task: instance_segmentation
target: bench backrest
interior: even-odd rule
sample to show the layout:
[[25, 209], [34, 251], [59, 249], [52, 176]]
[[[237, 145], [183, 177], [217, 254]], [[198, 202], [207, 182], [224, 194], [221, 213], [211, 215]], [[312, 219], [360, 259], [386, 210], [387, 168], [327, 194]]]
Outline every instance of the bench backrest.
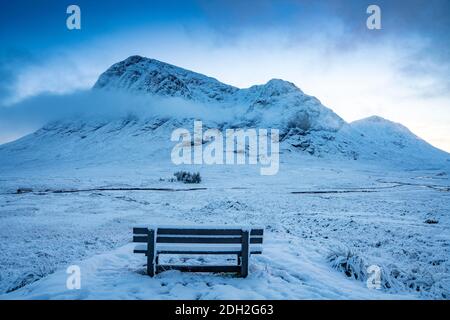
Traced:
[[[156, 243], [163, 243], [167, 244], [171, 243], [184, 244], [238, 244], [242, 243], [242, 237], [245, 230], [244, 229], [212, 228], [181, 228], [165, 227], [156, 229]], [[141, 227], [133, 228], [133, 242], [138, 242], [147, 243], [148, 239], [148, 228]], [[250, 230], [249, 231], [249, 240], [250, 244], [262, 244], [264, 229], [260, 228], [255, 228]]]

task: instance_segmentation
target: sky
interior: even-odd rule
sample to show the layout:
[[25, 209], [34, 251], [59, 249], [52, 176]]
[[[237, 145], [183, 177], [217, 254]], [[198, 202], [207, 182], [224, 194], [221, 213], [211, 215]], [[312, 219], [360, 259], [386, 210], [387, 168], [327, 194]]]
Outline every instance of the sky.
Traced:
[[[280, 0], [174, 1], [112, 0], [108, 1], [18, 0], [0, 2], [0, 143], [14, 140], [37, 129], [47, 120], [72, 108], [62, 104], [57, 109], [29, 101], [46, 101], [47, 97], [79, 94], [91, 88], [100, 74], [114, 63], [136, 54], [153, 58], [214, 77], [223, 82], [242, 88], [265, 83], [274, 77], [293, 82], [306, 93], [315, 96], [325, 105], [349, 122], [373, 115], [378, 115], [406, 126], [423, 139], [450, 153], [450, 27], [450, 0]], [[66, 26], [67, 6], [77, 4], [81, 10], [81, 30], [69, 30]], [[381, 30], [369, 30], [366, 26], [367, 6], [377, 4], [381, 10]], [[33, 105], [33, 112], [25, 111], [24, 104]]]

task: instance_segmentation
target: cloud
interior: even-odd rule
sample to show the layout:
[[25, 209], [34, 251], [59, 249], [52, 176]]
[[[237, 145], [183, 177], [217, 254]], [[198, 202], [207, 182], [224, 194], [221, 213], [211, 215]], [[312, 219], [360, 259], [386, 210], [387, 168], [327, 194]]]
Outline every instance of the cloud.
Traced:
[[14, 104], [30, 97], [45, 93], [52, 94], [65, 94], [89, 88], [100, 71], [91, 65], [99, 59], [89, 61], [89, 57], [81, 58], [68, 50], [63, 50], [54, 55], [26, 62], [21, 61], [12, 65], [8, 63], [8, 70], [14, 71], [14, 77], [10, 77], [4, 80], [5, 93], [0, 103], [7, 106]]
[[[41, 94], [66, 94], [89, 89], [101, 73], [114, 63], [135, 54], [151, 57], [217, 78], [221, 81], [239, 87], [244, 87], [265, 82], [272, 78], [281, 78], [293, 82], [305, 92], [316, 96], [346, 120], [350, 121], [375, 114], [403, 123], [421, 136], [450, 151], [450, 140], [444, 144], [435, 128], [447, 127], [446, 135], [450, 137], [450, 63], [449, 12], [450, 1], [377, 1], [382, 10], [383, 30], [370, 32], [365, 26], [367, 6], [373, 1], [334, 0], [330, 1], [282, 1], [275, 3], [263, 0], [251, 2], [200, 1], [196, 2], [203, 14], [199, 19], [140, 24], [106, 35], [94, 34], [91, 39], [75, 44], [50, 49], [30, 64], [17, 65], [14, 69], [15, 76], [7, 83], [9, 104]], [[117, 24], [124, 23], [118, 18]]]
[[0, 108], [0, 141], [9, 141], [21, 135], [33, 132], [49, 122], [60, 120], [72, 121], [83, 120], [93, 120], [108, 121], [125, 117], [134, 116], [139, 118], [156, 117], [168, 117], [189, 118], [194, 117], [216, 121], [223, 121], [234, 117], [234, 110], [215, 109], [197, 102], [193, 102], [178, 98], [160, 98], [152, 96], [100, 91], [101, 90], [92, 90], [88, 91], [80, 91], [65, 95], [44, 94], [24, 100], [10, 107]]
[[[90, 34], [89, 40], [68, 46], [59, 45], [43, 54], [34, 62], [14, 65], [14, 79], [7, 78], [0, 86], [0, 98], [9, 90], [7, 99], [3, 99], [3, 103], [12, 103], [41, 92], [66, 93], [89, 88], [95, 81], [99, 74], [112, 64], [133, 54], [140, 54], [189, 67], [197, 55], [199, 61], [208, 59], [207, 54], [213, 50], [235, 51], [235, 56], [258, 48], [261, 55], [275, 51], [297, 51], [298, 60], [306, 58], [304, 52], [316, 51], [317, 58], [315, 64], [322, 63], [366, 49], [375, 48], [381, 55], [385, 53], [378, 48], [385, 46], [385, 51], [396, 50], [398, 60], [390, 67], [410, 78], [431, 78], [435, 80], [433, 84], [429, 81], [420, 87], [421, 80], [413, 85], [423, 97], [442, 94], [450, 85], [450, 18], [447, 13], [450, 9], [450, 1], [436, 0], [429, 2], [419, 0], [405, 1], [376, 1], [382, 10], [383, 30], [374, 32], [367, 29], [365, 25], [367, 16], [366, 9], [372, 0], [335, 0], [324, 2], [308, 0], [288, 0], [277, 2], [265, 0], [243, 1], [209, 1], [199, 0], [189, 5], [198, 10], [193, 13], [188, 9], [180, 22], [170, 20], [170, 16], [164, 13], [168, 8], [160, 4], [154, 9], [167, 20], [145, 21], [138, 15], [141, 23], [107, 35], [96, 33]], [[116, 20], [118, 26], [128, 21], [128, 16]], [[66, 34], [64, 40], [71, 39], [74, 34]], [[121, 9], [118, 4], [113, 10]], [[106, 18], [100, 14], [99, 20]], [[119, 13], [111, 12], [114, 17]], [[195, 71], [201, 71], [202, 65]], [[95, 10], [89, 7], [85, 10]]]
[[7, 100], [11, 95], [14, 85], [19, 82], [18, 76], [18, 72], [27, 68], [35, 63], [36, 59], [28, 50], [16, 48], [10, 48], [3, 53], [0, 57], [0, 102]]

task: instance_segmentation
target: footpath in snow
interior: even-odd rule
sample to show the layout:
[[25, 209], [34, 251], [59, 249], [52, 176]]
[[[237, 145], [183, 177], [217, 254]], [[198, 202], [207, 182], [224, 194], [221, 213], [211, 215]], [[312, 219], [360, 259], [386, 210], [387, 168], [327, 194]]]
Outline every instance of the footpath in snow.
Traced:
[[342, 273], [332, 270], [320, 260], [320, 255], [311, 250], [302, 249], [288, 240], [277, 240], [269, 238], [262, 256], [251, 256], [250, 273], [247, 279], [239, 278], [232, 274], [184, 273], [176, 271], [169, 271], [159, 274], [152, 278], [145, 274], [145, 257], [131, 253], [136, 244], [129, 244], [108, 253], [97, 255], [77, 263], [81, 271], [81, 288], [69, 290], [66, 286], [68, 275], [64, 269], [58, 271], [36, 282], [8, 294], [1, 295], [0, 299], [395, 299], [414, 298], [413, 296], [388, 294], [374, 289], [368, 289], [363, 282], [347, 279]]

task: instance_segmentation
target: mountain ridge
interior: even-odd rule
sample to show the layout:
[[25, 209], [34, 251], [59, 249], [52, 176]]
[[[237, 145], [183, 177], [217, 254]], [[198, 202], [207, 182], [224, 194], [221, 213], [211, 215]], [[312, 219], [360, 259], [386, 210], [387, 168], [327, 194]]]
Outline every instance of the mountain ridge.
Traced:
[[[279, 79], [272, 79], [264, 84], [242, 89], [222, 83], [214, 78], [153, 59], [136, 56], [131, 57], [114, 64], [100, 75], [92, 90], [104, 92], [125, 92], [132, 95], [155, 96], [166, 99], [175, 98], [202, 104], [215, 113], [224, 110], [233, 110], [236, 115], [233, 119], [215, 120], [205, 120], [205, 128], [274, 128], [280, 131], [280, 148], [282, 152], [297, 153], [323, 158], [340, 158], [352, 160], [366, 160], [395, 162], [405, 166], [415, 167], [428, 163], [448, 165], [450, 161], [450, 155], [432, 146], [415, 135], [404, 126], [382, 118], [374, 116], [348, 123], [314, 97], [306, 94], [293, 83]], [[134, 116], [109, 121], [79, 119], [75, 120], [60, 120], [48, 124], [34, 133], [11, 143], [0, 146], [0, 154], [4, 160], [6, 155], [16, 162], [26, 158], [28, 162], [39, 159], [39, 155], [48, 160], [76, 157], [85, 157], [81, 154], [88, 151], [94, 153], [86, 158], [95, 158], [95, 153], [104, 150], [104, 161], [114, 158], [123, 146], [113, 146], [123, 140], [129, 141], [126, 150], [137, 155], [147, 156], [153, 153], [153, 149], [166, 150], [171, 147], [170, 132], [179, 127], [191, 128], [195, 117], [165, 116], [154, 115], [145, 117]], [[106, 141], [111, 142], [111, 146], [102, 146]], [[58, 150], [59, 146], [66, 146], [64, 150]]]

